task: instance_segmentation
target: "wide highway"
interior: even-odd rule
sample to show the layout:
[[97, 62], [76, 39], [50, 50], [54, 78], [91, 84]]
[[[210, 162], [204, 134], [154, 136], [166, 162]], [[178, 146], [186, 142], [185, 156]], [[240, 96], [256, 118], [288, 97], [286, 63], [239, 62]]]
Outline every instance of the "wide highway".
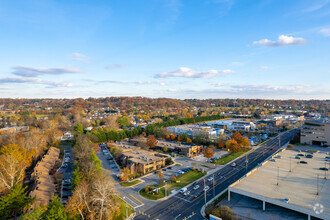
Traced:
[[[204, 219], [200, 212], [201, 208], [205, 203], [204, 187], [210, 188], [206, 192], [206, 202], [213, 198], [213, 196], [218, 194], [225, 190], [230, 185], [242, 177], [248, 172], [255, 168], [293, 138], [300, 130], [297, 128], [286, 132], [272, 139], [255, 150], [236, 160], [233, 167], [231, 162], [213, 174], [207, 175], [194, 183], [188, 187], [189, 195], [184, 195], [183, 193], [179, 193], [160, 203], [146, 211], [142, 214], [138, 214], [134, 219], [147, 219], [170, 220], [197, 219]], [[199, 189], [193, 189], [197, 184]], [[214, 180], [210, 179], [214, 176]]]

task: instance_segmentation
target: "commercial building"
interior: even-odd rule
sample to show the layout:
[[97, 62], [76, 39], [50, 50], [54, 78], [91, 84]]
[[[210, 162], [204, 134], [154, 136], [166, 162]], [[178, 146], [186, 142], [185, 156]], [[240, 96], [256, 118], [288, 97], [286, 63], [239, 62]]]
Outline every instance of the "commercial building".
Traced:
[[227, 129], [236, 130], [252, 131], [255, 130], [256, 126], [254, 122], [248, 121], [230, 120], [216, 120], [218, 121], [213, 121], [205, 123], [208, 124], [206, 125], [217, 127], [221, 126], [225, 126]]
[[186, 125], [181, 125], [169, 127], [168, 128], [172, 134], [179, 135], [183, 135], [181, 134], [187, 133], [189, 137], [194, 137], [201, 134], [202, 135], [204, 135], [209, 138], [215, 137], [219, 134], [220, 130], [219, 129], [215, 129], [209, 126], [205, 126], [200, 124], [188, 124]]
[[300, 142], [303, 144], [315, 145], [328, 146], [330, 145], [330, 123], [324, 120], [307, 120], [309, 121], [305, 121], [303, 127], [302, 125], [301, 133], [301, 137]]
[[[325, 162], [326, 153], [314, 153], [312, 158], [303, 156], [299, 159], [294, 159], [299, 152], [292, 150], [286, 150], [273, 157], [273, 161], [266, 161], [259, 167], [248, 173], [246, 176], [229, 186], [228, 191], [228, 200], [230, 201], [231, 195], [234, 193], [258, 200], [262, 202], [264, 211], [267, 210], [267, 204], [271, 204], [277, 206], [300, 213], [305, 214], [308, 219], [315, 217], [321, 219], [330, 219], [330, 186], [327, 171], [319, 169], [325, 166]], [[305, 163], [300, 163], [300, 161], [305, 161]]]
[[183, 155], [187, 157], [193, 157], [198, 155], [203, 151], [203, 147], [202, 145], [188, 144], [179, 142], [175, 142], [165, 141], [158, 140], [157, 146], [155, 147], [164, 148], [165, 146], [170, 150], [168, 151], [173, 151]]
[[151, 152], [137, 148], [130, 148], [131, 150], [126, 149], [126, 150], [123, 154], [121, 160], [121, 165], [124, 166], [129, 167], [132, 174], [135, 173], [139, 173], [144, 174], [160, 169], [165, 166], [165, 161], [167, 157], [156, 153], [155, 152]]

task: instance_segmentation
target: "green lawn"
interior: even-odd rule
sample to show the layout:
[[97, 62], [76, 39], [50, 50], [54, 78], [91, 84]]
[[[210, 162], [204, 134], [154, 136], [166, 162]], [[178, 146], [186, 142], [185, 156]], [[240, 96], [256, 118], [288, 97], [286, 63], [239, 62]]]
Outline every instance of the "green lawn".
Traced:
[[199, 166], [204, 167], [212, 169], [214, 169], [216, 168], [212, 166], [208, 166], [206, 165], [202, 164]]
[[[202, 173], [197, 171], [193, 171], [191, 170], [177, 177], [177, 181], [176, 183], [168, 182], [167, 185], [167, 195], [170, 195], [172, 190], [169, 188], [172, 188], [179, 189], [204, 176], [207, 173]], [[155, 200], [157, 200], [165, 197], [165, 189], [164, 187], [160, 189], [158, 194], [152, 193], [154, 192], [149, 192], [147, 193], [144, 188], [139, 191], [140, 195], [148, 199]], [[160, 187], [164, 186], [164, 183], [160, 184], [162, 185], [155, 185], [156, 187]]]
[[177, 177], [177, 182], [175, 183], [169, 183], [168, 186], [177, 189], [179, 189], [200, 178], [207, 174], [196, 171], [191, 170]]
[[[165, 197], [165, 187], [164, 187], [159, 190], [158, 194], [156, 194], [153, 192], [148, 192], [148, 194], [145, 190], [145, 188], [141, 189], [139, 193], [140, 193], [140, 195], [148, 199], [155, 200], [157, 200]], [[167, 196], [170, 195], [172, 190], [167, 187]], [[160, 187], [159, 185], [158, 187]]]
[[251, 149], [243, 149], [242, 151], [238, 152], [232, 152], [229, 154], [228, 154], [225, 156], [214, 161], [213, 163], [217, 165], [222, 165], [226, 164], [240, 156], [245, 153], [249, 151]]
[[143, 181], [136, 179], [138, 180], [123, 182], [121, 182], [120, 185], [125, 187], [129, 187], [137, 184], [142, 182]]
[[[114, 218], [116, 220], [125, 220], [126, 218], [126, 202], [119, 198], [117, 199], [120, 200], [120, 215]], [[133, 209], [128, 203], [127, 206], [127, 212], [128, 216], [133, 213], [134, 213]]]
[[316, 151], [318, 150], [309, 149], [311, 150], [307, 150], [307, 152], [314, 153], [318, 152]]

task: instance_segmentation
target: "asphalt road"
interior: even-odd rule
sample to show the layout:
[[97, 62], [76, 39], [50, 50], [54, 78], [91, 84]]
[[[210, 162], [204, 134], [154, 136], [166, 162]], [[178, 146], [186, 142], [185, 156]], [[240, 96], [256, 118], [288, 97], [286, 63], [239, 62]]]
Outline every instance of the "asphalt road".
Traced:
[[[213, 174], [205, 176], [205, 183], [209, 188], [206, 194], [206, 202], [213, 198], [213, 196], [223, 191], [230, 185], [245, 175], [245, 174], [253, 169], [274, 153], [281, 147], [288, 142], [298, 133], [299, 129], [294, 129], [280, 135], [280, 145], [278, 136], [245, 156], [240, 158], [235, 161], [236, 165], [234, 167], [229, 164]], [[178, 220], [189, 219], [204, 219], [200, 212], [201, 208], [205, 204], [204, 183], [204, 179], [202, 179], [188, 187], [189, 195], [186, 195], [179, 193], [149, 209], [142, 214], [137, 214], [136, 219], [156, 219], [163, 220], [174, 219]], [[198, 184], [200, 187], [194, 191], [193, 187]], [[214, 176], [214, 180], [209, 181], [208, 179]]]

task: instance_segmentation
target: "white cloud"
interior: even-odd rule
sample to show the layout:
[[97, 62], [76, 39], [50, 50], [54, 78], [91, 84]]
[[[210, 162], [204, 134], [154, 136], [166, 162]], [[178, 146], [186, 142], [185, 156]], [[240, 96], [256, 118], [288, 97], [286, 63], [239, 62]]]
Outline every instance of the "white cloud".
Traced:
[[72, 60], [79, 61], [83, 62], [88, 63], [90, 59], [89, 57], [81, 53], [79, 53], [75, 52], [77, 53], [72, 53], [70, 56]]
[[158, 83], [162, 86], [165, 86], [167, 84], [164, 82], [160, 82]]
[[18, 67], [13, 67], [14, 71], [12, 73], [15, 75], [26, 77], [35, 77], [41, 75], [58, 75], [72, 73], [81, 73], [82, 71], [81, 69], [77, 68], [69, 67], [49, 68], [40, 68], [21, 66], [16, 66]]
[[273, 47], [289, 46], [294, 45], [299, 45], [297, 46], [305, 45], [307, 41], [303, 38], [296, 38], [289, 36], [284, 35], [280, 35], [277, 41], [272, 41], [267, 39], [263, 39], [258, 41], [254, 41], [253, 44], [256, 45], [266, 46]]
[[329, 37], [330, 35], [330, 27], [326, 28], [322, 28], [320, 31], [322, 34]]
[[224, 85], [221, 83], [216, 83], [215, 86], [218, 87], [222, 87]]
[[169, 92], [177, 92], [179, 90], [172, 88], [168, 89]]
[[153, 83], [154, 82], [148, 81], [138, 81], [133, 83], [136, 83], [134, 84], [143, 85], [149, 85]]
[[222, 73], [223, 74], [229, 74], [234, 72], [234, 71], [229, 69], [221, 70], [214, 70], [200, 71], [196, 71], [192, 69], [185, 67], [180, 67], [179, 69], [169, 72], [164, 72], [156, 75], [155, 77], [158, 78], [176, 77], [193, 78], [211, 78]]
[[126, 64], [113, 64], [108, 66], [105, 68], [111, 70], [115, 69], [122, 68], [126, 66]]
[[70, 87], [74, 86], [70, 83], [64, 82], [57, 82], [33, 78], [27, 77], [29, 78], [23, 77], [2, 77], [4, 78], [0, 78], [0, 84], [4, 84], [19, 83], [25, 83], [38, 84], [42, 84], [47, 86], [48, 87]]
[[269, 66], [260, 66], [260, 69], [269, 69]]

